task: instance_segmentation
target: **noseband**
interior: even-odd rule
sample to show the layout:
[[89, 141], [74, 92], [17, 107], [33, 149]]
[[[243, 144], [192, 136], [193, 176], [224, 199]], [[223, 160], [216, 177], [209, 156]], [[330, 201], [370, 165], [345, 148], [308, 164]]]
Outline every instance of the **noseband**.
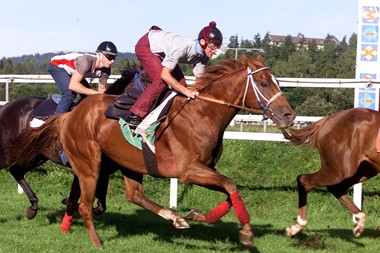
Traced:
[[[253, 75], [263, 70], [265, 70], [269, 68], [267, 67], [260, 68], [254, 71], [252, 71], [248, 66], [247, 69], [248, 73], [246, 86], [243, 98], [242, 104], [243, 108], [244, 106], [249, 85], [250, 83], [253, 89], [257, 100], [261, 109], [262, 109], [264, 115], [268, 109], [271, 113], [271, 116], [275, 115], [274, 114], [273, 110], [269, 107], [270, 104], [283, 94], [280, 89], [273, 75], [271, 75], [273, 81], [276, 85], [279, 91], [279, 92], [274, 95], [269, 99], [266, 98], [258, 88], [254, 80], [253, 79]], [[261, 100], [262, 99], [266, 102], [265, 106], [264, 104]]]

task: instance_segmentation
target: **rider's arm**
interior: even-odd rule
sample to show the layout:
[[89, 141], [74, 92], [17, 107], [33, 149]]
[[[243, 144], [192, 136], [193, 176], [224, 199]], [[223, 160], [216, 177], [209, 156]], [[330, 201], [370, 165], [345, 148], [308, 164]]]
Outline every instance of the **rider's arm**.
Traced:
[[88, 95], [95, 94], [99, 93], [99, 92], [92, 89], [86, 87], [81, 84], [83, 77], [77, 70], [75, 70], [71, 77], [69, 85], [69, 89], [77, 93], [82, 94]]
[[199, 92], [197, 91], [191, 90], [181, 85], [171, 74], [172, 70], [166, 67], [163, 67], [161, 75], [161, 77], [165, 83], [172, 87], [175, 90], [181, 93], [190, 98], [195, 98], [195, 96], [199, 95]]

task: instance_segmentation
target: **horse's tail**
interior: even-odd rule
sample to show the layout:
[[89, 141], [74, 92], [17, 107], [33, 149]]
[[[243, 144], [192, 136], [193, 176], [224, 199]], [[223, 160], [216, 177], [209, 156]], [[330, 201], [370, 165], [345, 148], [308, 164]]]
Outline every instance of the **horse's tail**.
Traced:
[[37, 156], [41, 155], [41, 150], [48, 148], [57, 148], [52, 146], [57, 144], [59, 139], [59, 135], [58, 126], [60, 116], [53, 116], [48, 119], [44, 124], [37, 128], [27, 128], [18, 136], [10, 140], [7, 145], [5, 151], [7, 155], [8, 159], [8, 164], [16, 164], [22, 167], [27, 167], [32, 164]]
[[294, 129], [288, 129], [289, 133], [284, 130], [283, 131], [284, 137], [290, 141], [293, 145], [307, 145], [311, 147], [315, 147], [317, 143], [316, 142], [316, 134], [319, 130], [322, 125], [328, 120], [329, 116], [326, 116], [318, 121], [306, 127], [299, 129], [300, 130]]

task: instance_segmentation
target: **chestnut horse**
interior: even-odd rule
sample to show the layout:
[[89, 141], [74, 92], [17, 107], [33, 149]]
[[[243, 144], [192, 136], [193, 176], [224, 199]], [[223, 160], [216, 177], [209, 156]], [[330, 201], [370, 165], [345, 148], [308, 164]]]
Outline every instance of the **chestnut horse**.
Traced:
[[[235, 115], [242, 109], [258, 112], [269, 118], [281, 129], [291, 126], [295, 117], [294, 112], [283, 95], [276, 79], [264, 65], [260, 55], [257, 59], [246, 56], [241, 60], [226, 60], [215, 66], [208, 67], [203, 75], [196, 80], [195, 88], [201, 93], [198, 97], [190, 100], [180, 94], [175, 97], [167, 116], [157, 129], [155, 143], [157, 170], [162, 178], [178, 178], [182, 184], [194, 184], [227, 194], [227, 199], [214, 209], [205, 214], [195, 210], [191, 211], [185, 218], [198, 222], [214, 223], [226, 214], [234, 207], [236, 215], [242, 226], [239, 239], [242, 245], [253, 246], [253, 233], [250, 224], [250, 218], [236, 184], [229, 178], [216, 171], [215, 166], [222, 153], [223, 133]], [[94, 227], [92, 206], [95, 196], [95, 188], [98, 177], [102, 153], [121, 166], [125, 182], [127, 199], [132, 202], [157, 214], [167, 220], [171, 220], [176, 228], [189, 228], [188, 223], [176, 213], [146, 198], [143, 191], [142, 181], [143, 175], [148, 173], [141, 150], [125, 141], [118, 122], [105, 117], [104, 112], [115, 96], [105, 95], [91, 95], [71, 112], [50, 119], [39, 128], [27, 131], [21, 136], [19, 146], [10, 150], [12, 161], [23, 165], [27, 164], [40, 154], [47, 156], [63, 147], [74, 172], [79, 179], [81, 191], [79, 209], [93, 244], [99, 247], [103, 245]]]
[[319, 171], [309, 174], [302, 174], [297, 177], [299, 204], [298, 216], [295, 224], [290, 226], [286, 230], [287, 236], [293, 236], [300, 232], [302, 228], [306, 226], [307, 222], [307, 192], [316, 187], [326, 186], [328, 191], [336, 197], [353, 215], [356, 221], [353, 232], [356, 237], [360, 236], [364, 230], [365, 222], [365, 213], [356, 206], [347, 194], [348, 189], [355, 184], [361, 182], [365, 181], [377, 175], [380, 171], [380, 154], [376, 148], [376, 143], [378, 136], [380, 124], [380, 112], [361, 108], [355, 108], [342, 111], [323, 118], [317, 122], [299, 130], [289, 129], [289, 135], [284, 131], [285, 137], [290, 140], [293, 145], [307, 145], [318, 149], [320, 154], [321, 164]]
[[[25, 129], [29, 128], [29, 123], [33, 118], [33, 112], [41, 103], [45, 101], [44, 99], [32, 97], [24, 97], [8, 103], [0, 108], [0, 165], [0, 169], [9, 167], [9, 171], [17, 182], [22, 188], [27, 196], [31, 205], [27, 208], [26, 215], [28, 219], [32, 219], [36, 216], [38, 208], [38, 197], [25, 179], [25, 174], [32, 169], [42, 164], [48, 160], [46, 157], [38, 156], [30, 166], [21, 167], [16, 164], [7, 163], [8, 158], [5, 151], [6, 146], [9, 141], [18, 136]], [[127, 65], [123, 71], [121, 77], [114, 82], [105, 92], [107, 94], [114, 94], [116, 95], [124, 93], [127, 87], [137, 87], [137, 89], [143, 89], [142, 87], [147, 85], [151, 82], [149, 77], [141, 71], [141, 67], [134, 65], [135, 66]], [[97, 213], [101, 213], [105, 211], [105, 196], [104, 194], [99, 200]], [[73, 186], [74, 188], [73, 193], [79, 192], [79, 187], [77, 179], [74, 179]], [[108, 173], [105, 173], [102, 177], [104, 180], [102, 187], [107, 187], [107, 179]], [[55, 162], [62, 165], [60, 159], [56, 159]], [[54, 111], [54, 109], [44, 108], [48, 111]], [[51, 106], [52, 105], [46, 102], [47, 106]], [[104, 189], [98, 192], [104, 193]], [[108, 166], [110, 161], [106, 161]]]

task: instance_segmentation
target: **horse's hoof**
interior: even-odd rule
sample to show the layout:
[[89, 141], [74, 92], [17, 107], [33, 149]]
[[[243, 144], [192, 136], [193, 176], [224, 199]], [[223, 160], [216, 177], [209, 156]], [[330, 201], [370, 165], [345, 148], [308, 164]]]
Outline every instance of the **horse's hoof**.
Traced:
[[186, 219], [181, 218], [177, 218], [173, 223], [174, 227], [177, 229], [189, 229], [190, 227], [190, 225], [184, 220]]
[[200, 210], [194, 209], [192, 210], [186, 214], [184, 218], [187, 220], [196, 221], [197, 221], [197, 217], [200, 215], [202, 215], [202, 212]]
[[355, 226], [353, 229], [353, 233], [356, 238], [360, 237], [363, 232], [364, 232], [364, 228], [362, 227]]
[[31, 219], [35, 218], [35, 217], [37, 213], [37, 209], [34, 210], [32, 207], [28, 207], [26, 213], [26, 217], [31, 220]]
[[103, 214], [106, 210], [104, 208], [97, 206], [99, 207], [94, 208], [93, 211], [96, 216]]
[[294, 237], [295, 234], [294, 234], [292, 229], [291, 226], [288, 226], [285, 231], [285, 235], [289, 237]]
[[248, 247], [252, 247], [254, 246], [253, 237], [253, 233], [249, 232], [241, 231], [239, 231], [239, 240], [244, 246]]

